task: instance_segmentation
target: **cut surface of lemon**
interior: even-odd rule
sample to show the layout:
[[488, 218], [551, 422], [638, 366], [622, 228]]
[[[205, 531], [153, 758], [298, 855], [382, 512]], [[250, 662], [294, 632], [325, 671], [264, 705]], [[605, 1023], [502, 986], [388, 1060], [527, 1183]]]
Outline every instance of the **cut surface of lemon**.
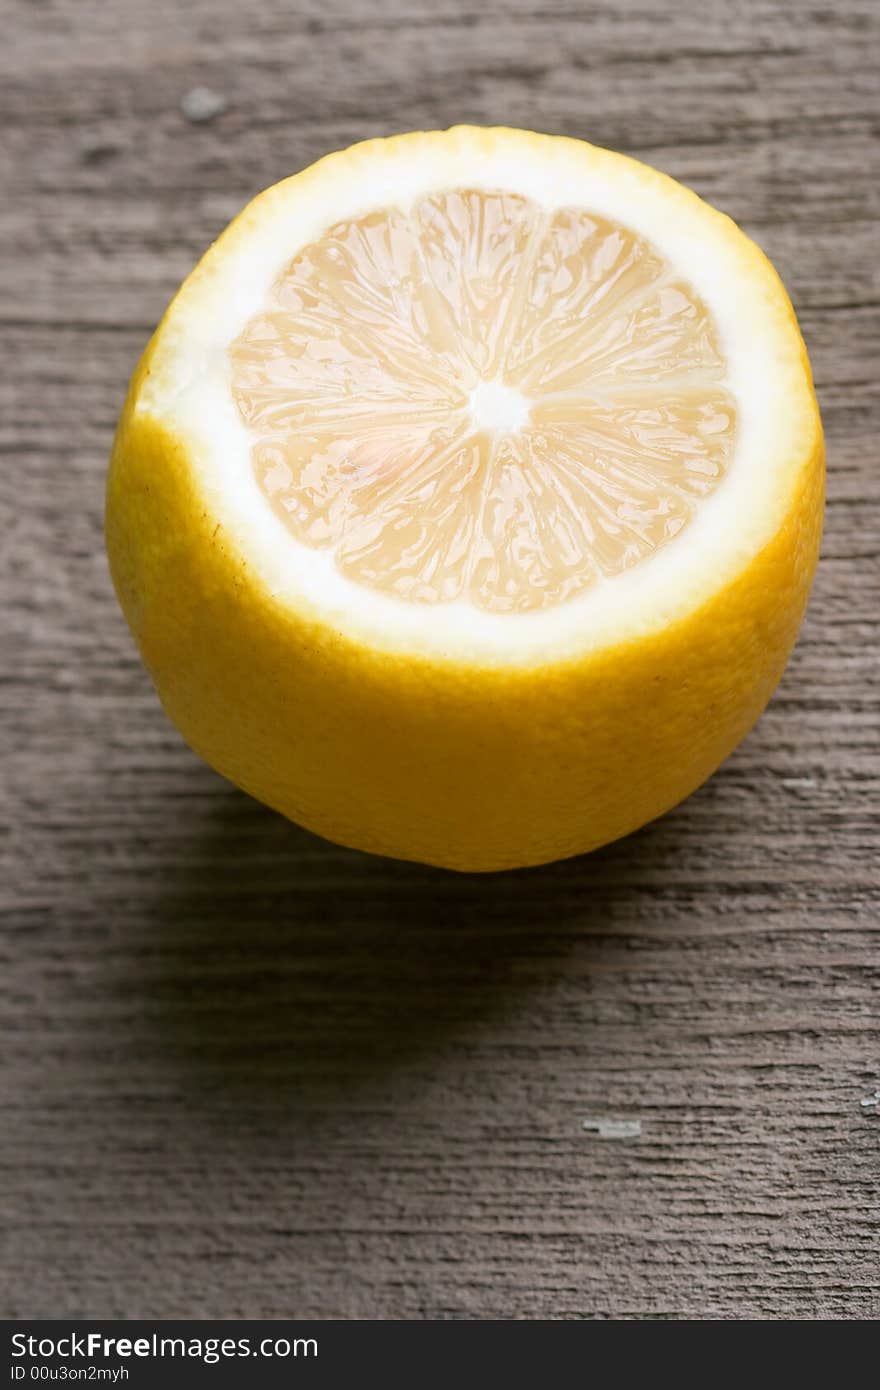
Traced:
[[406, 211], [390, 208], [339, 224], [301, 251], [276, 280], [265, 311], [253, 317], [230, 349], [233, 397], [254, 441], [250, 457], [261, 488], [298, 544], [331, 551], [339, 574], [395, 597], [424, 604], [462, 600], [490, 612], [528, 612], [553, 606], [653, 555], [687, 525], [724, 475], [735, 443], [736, 407], [724, 385], [725, 363], [711, 315], [692, 287], [647, 240], [619, 223], [575, 207], [548, 211], [529, 198], [498, 192], [453, 190], [419, 197]]
[[580, 142], [514, 131], [461, 128], [367, 143], [335, 155], [260, 195], [224, 234], [178, 293], [136, 373], [117, 437], [108, 490], [108, 548], [119, 595], [167, 709], [192, 744], [226, 775], [299, 822], [343, 843], [461, 869], [530, 864], [595, 847], [662, 812], [701, 782], [755, 720], [778, 678], [804, 612], [821, 525], [822, 439], [808, 363], [788, 298], [767, 260], [733, 223], [656, 170]]

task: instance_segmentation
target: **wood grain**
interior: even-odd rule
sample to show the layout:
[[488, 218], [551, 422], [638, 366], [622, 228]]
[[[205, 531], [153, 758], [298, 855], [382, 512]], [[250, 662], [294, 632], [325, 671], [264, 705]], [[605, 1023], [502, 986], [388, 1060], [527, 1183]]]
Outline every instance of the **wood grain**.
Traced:
[[[421, 0], [412, 4], [136, 1], [4, 0], [0, 58], [2, 581], [8, 631], [0, 692], [4, 765], [1, 1198], [5, 1316], [170, 1316], [867, 1318], [880, 1312], [880, 1110], [860, 1104], [880, 1083], [877, 879], [878, 736], [878, 128], [876, 7], [871, 3], [604, 4]], [[591, 858], [494, 878], [460, 877], [343, 852], [284, 823], [201, 766], [165, 721], [114, 603], [101, 546], [105, 458], [128, 375], [167, 298], [208, 241], [255, 191], [327, 150], [367, 135], [462, 120], [516, 124], [580, 135], [651, 160], [733, 214], [773, 257], [793, 293], [814, 365], [829, 443], [829, 496], [823, 560], [804, 633], [779, 692], [757, 729], [706, 787], [663, 821]], [[228, 103], [212, 121], [188, 122], [180, 102], [201, 85]], [[591, 1116], [640, 1120], [640, 1138], [604, 1140], [581, 1126]]]

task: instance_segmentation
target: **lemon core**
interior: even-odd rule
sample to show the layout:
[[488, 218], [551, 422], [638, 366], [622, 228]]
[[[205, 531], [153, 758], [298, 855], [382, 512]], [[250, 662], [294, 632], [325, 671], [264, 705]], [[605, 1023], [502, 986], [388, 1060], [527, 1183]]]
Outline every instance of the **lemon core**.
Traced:
[[479, 431], [488, 432], [517, 433], [529, 418], [529, 402], [518, 390], [497, 381], [479, 383], [470, 394], [469, 406], [474, 428]]

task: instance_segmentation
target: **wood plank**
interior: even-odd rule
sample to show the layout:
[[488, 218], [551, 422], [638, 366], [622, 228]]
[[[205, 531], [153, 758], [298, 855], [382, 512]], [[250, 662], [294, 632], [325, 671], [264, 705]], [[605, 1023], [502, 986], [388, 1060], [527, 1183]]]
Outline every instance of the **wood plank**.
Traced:
[[[576, 0], [390, 3], [178, 1], [7, 0], [0, 68], [0, 304], [3, 603], [11, 631], [0, 686], [4, 774], [0, 1004], [4, 1024], [0, 1214], [5, 1316], [484, 1317], [869, 1317], [880, 1312], [878, 1112], [861, 1104], [880, 1084], [877, 921], [879, 388], [877, 13], [873, 3], [633, 3], [584, 9]], [[579, 135], [645, 157], [708, 196], [760, 240], [790, 286], [811, 353], [829, 441], [829, 498], [823, 559], [803, 635], [777, 695], [758, 727], [708, 785], [664, 820], [592, 857], [494, 878], [461, 877], [344, 852], [284, 823], [202, 766], [165, 721], [115, 605], [100, 541], [104, 466], [127, 377], [164, 304], [205, 245], [258, 188], [357, 137], [465, 120], [518, 124]], [[221, 92], [227, 107], [209, 123], [188, 122], [180, 103], [196, 85]], [[606, 1116], [639, 1120], [639, 1138], [603, 1140], [582, 1121]]]

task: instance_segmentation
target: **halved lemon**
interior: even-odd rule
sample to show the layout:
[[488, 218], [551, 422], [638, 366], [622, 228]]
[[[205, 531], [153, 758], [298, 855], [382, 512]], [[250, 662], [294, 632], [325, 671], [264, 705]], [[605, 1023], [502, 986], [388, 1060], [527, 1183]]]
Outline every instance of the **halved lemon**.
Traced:
[[662, 173], [585, 143], [510, 130], [460, 128], [369, 142], [333, 155], [256, 197], [209, 251], [175, 298], [136, 371], [118, 430], [108, 486], [107, 543], [118, 596], [167, 711], [192, 746], [227, 777], [299, 823], [345, 845], [470, 871], [529, 865], [592, 849], [658, 816], [703, 782], [754, 722], [779, 678], [803, 614], [821, 535], [823, 440], [806, 354], [787, 295], [768, 261], [732, 222]]

